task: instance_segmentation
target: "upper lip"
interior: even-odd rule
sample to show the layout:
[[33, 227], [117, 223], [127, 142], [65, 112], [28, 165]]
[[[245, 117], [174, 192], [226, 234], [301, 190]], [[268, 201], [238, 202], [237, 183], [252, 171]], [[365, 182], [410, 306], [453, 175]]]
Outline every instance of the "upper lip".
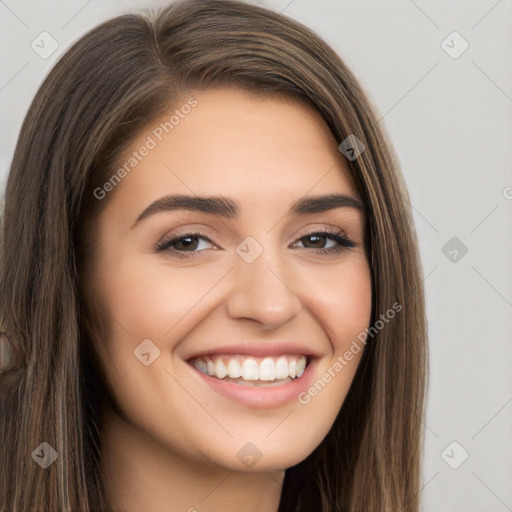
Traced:
[[254, 343], [234, 344], [216, 346], [212, 348], [197, 351], [193, 353], [186, 358], [188, 360], [203, 356], [216, 354], [251, 355], [256, 357], [277, 356], [289, 354], [305, 355], [311, 357], [320, 357], [320, 355], [310, 347], [300, 342], [284, 341], [259, 341]]

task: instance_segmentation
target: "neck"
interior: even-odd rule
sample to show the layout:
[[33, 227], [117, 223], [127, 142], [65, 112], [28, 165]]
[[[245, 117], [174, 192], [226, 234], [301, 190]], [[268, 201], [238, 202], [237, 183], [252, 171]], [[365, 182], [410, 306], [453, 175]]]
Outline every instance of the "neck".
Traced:
[[252, 473], [235, 471], [195, 461], [185, 457], [160, 444], [154, 439], [126, 422], [114, 413], [109, 411], [105, 414], [102, 435], [102, 454], [106, 488], [109, 496], [112, 512], [215, 512], [221, 510], [236, 510], [240, 512], [278, 512], [285, 471]]

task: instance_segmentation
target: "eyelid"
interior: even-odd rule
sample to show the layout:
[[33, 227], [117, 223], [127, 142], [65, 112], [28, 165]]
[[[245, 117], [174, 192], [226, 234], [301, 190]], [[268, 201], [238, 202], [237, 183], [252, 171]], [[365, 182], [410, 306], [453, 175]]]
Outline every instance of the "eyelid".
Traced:
[[[211, 239], [211, 238], [202, 232], [198, 230], [191, 229], [178, 232], [173, 232], [172, 234], [166, 235], [158, 242], [154, 246], [155, 251], [164, 251], [166, 250], [165, 246], [171, 242], [174, 242], [187, 237], [195, 237], [202, 238], [209, 242], [209, 243], [218, 247]], [[183, 251], [173, 251], [178, 253]]]
[[[212, 243], [214, 243], [212, 239], [219, 236], [219, 232], [209, 225], [204, 223], [193, 223], [183, 223], [166, 232], [155, 245], [156, 246], [172, 239], [190, 235], [199, 235], [207, 239]], [[210, 235], [206, 233], [212, 233]]]
[[349, 238], [345, 231], [339, 228], [327, 227], [327, 229], [324, 225], [324, 227], [315, 227], [310, 229], [306, 232], [299, 236], [298, 235], [298, 239], [302, 238], [309, 235], [320, 233], [327, 233], [333, 235], [338, 235], [343, 237], [349, 239]]

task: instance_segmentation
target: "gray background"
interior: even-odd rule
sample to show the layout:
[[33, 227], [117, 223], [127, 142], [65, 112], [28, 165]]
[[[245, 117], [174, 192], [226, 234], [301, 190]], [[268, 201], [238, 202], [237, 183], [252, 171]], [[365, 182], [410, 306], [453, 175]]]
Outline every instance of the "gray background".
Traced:
[[[335, 48], [362, 82], [381, 113], [381, 123], [389, 131], [401, 163], [411, 198], [420, 244], [426, 286], [430, 339], [430, 381], [426, 425], [422, 509], [426, 512], [512, 512], [512, 268], [512, 66], [512, 1], [340, 0], [254, 0], [309, 25]], [[0, 188], [2, 192], [19, 127], [33, 95], [53, 63], [72, 42], [103, 20], [123, 12], [162, 5], [161, 1], [77, 0], [63, 2], [0, 0], [0, 37], [3, 63], [0, 73]], [[60, 47], [44, 60], [30, 46], [44, 30], [50, 33]], [[466, 51], [455, 58], [463, 43], [452, 36], [445, 41], [451, 56], [442, 48], [442, 42], [455, 30], [470, 44]]]

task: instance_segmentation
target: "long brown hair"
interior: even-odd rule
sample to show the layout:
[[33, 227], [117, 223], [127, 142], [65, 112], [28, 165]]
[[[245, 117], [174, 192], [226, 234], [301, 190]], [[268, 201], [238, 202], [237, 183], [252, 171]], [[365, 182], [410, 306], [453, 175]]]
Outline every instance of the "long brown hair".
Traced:
[[[78, 511], [109, 510], [101, 472], [100, 419], [97, 406], [106, 390], [92, 341], [94, 329], [81, 295], [80, 270], [85, 256], [83, 241], [108, 198], [99, 201], [92, 191], [111, 177], [120, 153], [146, 125], [188, 93], [220, 86], [235, 86], [260, 94], [280, 93], [296, 97], [319, 112], [340, 144], [351, 133], [366, 145], [357, 159], [346, 159], [350, 173], [365, 206], [373, 291], [372, 326], [396, 303], [403, 307], [398, 315], [370, 336], [351, 388], [329, 434], [307, 459], [286, 471], [279, 511], [418, 512], [427, 356], [422, 280], [415, 233], [407, 196], [395, 154], [372, 104], [346, 65], [332, 49], [307, 27], [270, 10], [234, 0], [185, 0], [175, 3], [155, 14], [119, 16], [98, 26], [75, 43], [61, 58], [37, 92], [23, 124], [8, 177], [2, 223], [0, 262], [0, 330], [7, 334], [16, 366], [0, 373], [0, 510], [8, 512], [74, 510]], [[58, 460], [43, 471], [31, 456], [44, 441], [56, 450]]]

